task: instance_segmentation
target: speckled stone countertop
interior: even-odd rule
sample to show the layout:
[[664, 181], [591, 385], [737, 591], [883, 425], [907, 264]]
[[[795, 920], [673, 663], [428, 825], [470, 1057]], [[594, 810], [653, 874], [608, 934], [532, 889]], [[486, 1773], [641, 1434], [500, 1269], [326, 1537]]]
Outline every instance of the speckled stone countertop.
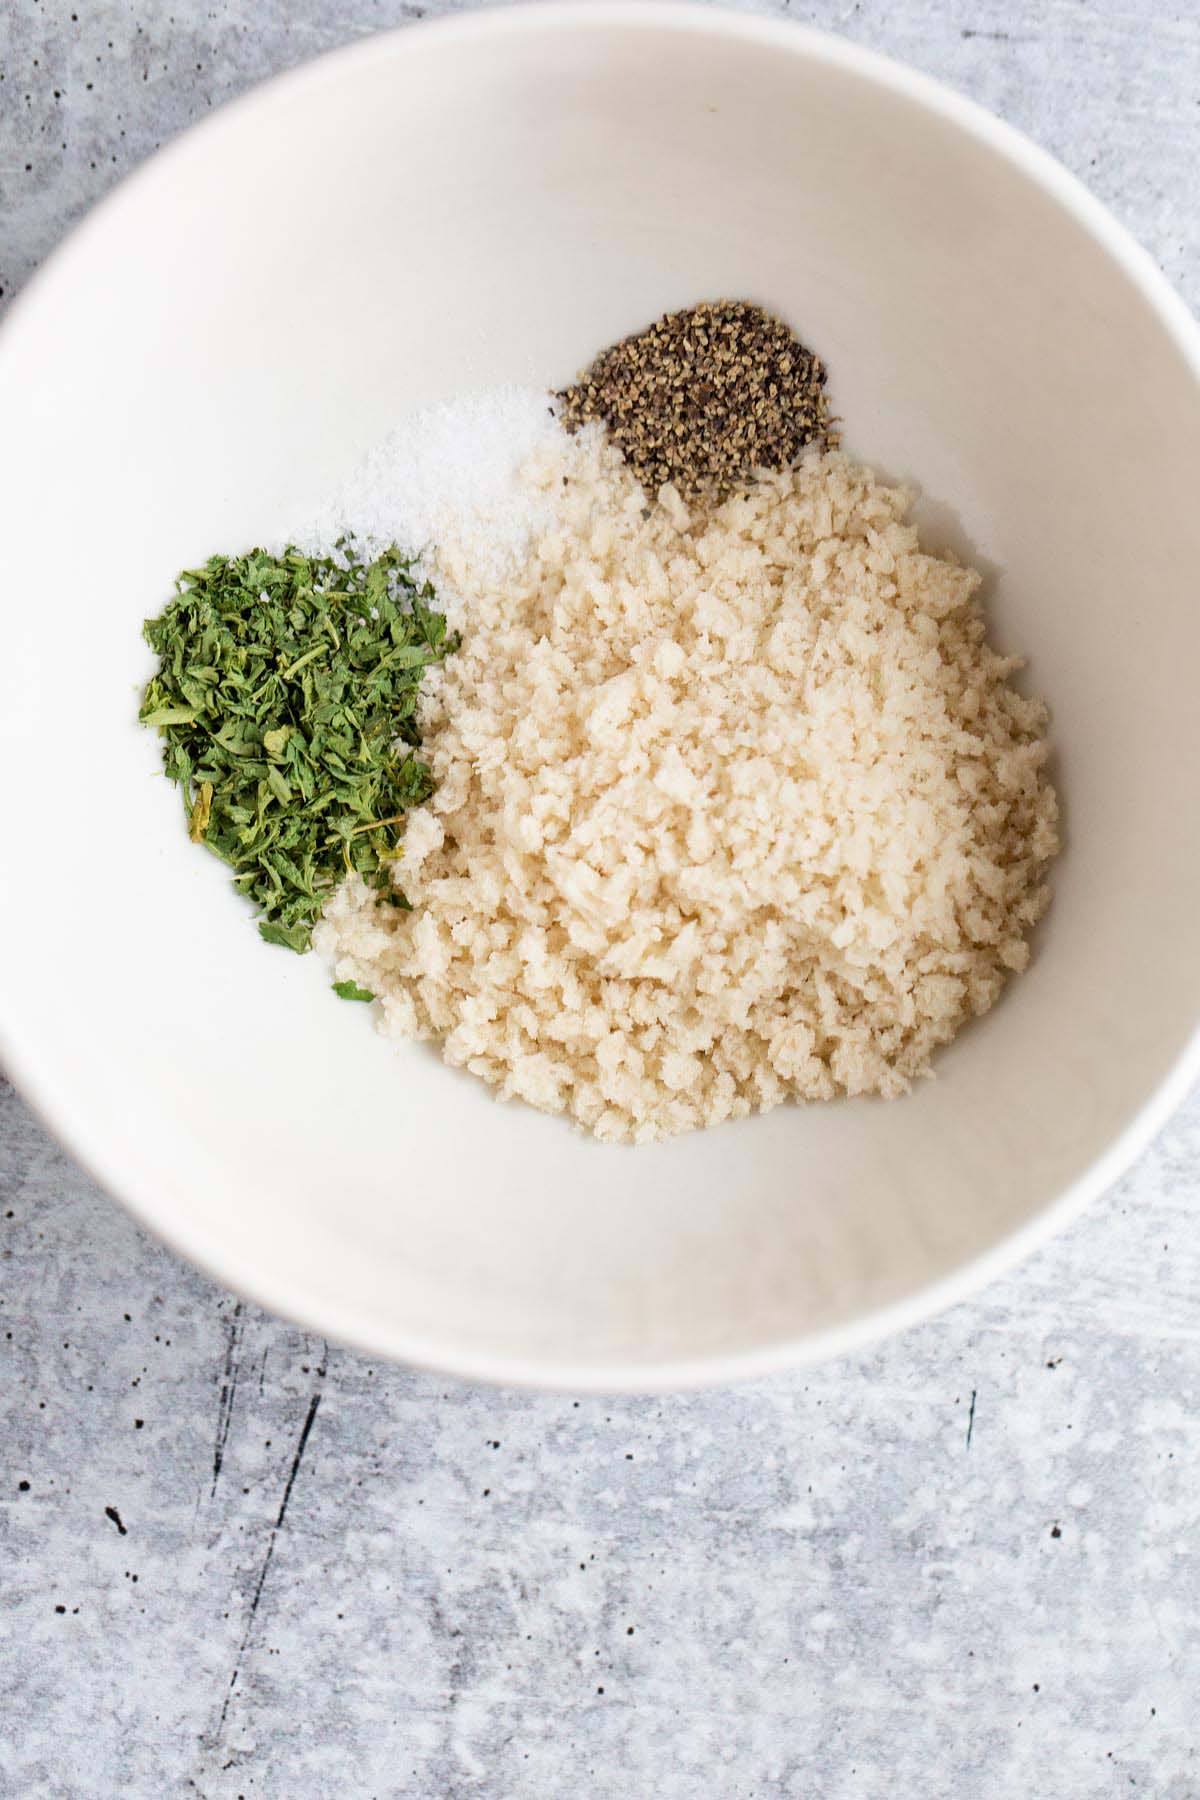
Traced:
[[[862, 1800], [1083, 1800], [1135, 1791], [1164, 1800], [1200, 1797], [1200, 1095], [1195, 1093], [1130, 1176], [1056, 1245], [981, 1298], [866, 1355], [744, 1388], [660, 1401], [548, 1398], [468, 1389], [369, 1363], [241, 1305], [147, 1239], [48, 1139], [9, 1087], [0, 1092], [0, 1795], [300, 1800], [353, 1796]], [[448, 7], [355, 0], [13, 0], [0, 22], [0, 309], [87, 206], [157, 145], [262, 77], [346, 39]], [[1200, 292], [1195, 170], [1200, 164], [1200, 12], [1114, 0], [816, 0], [760, 7], [828, 26], [949, 79], [1057, 152], [1132, 228], [1194, 305]]]

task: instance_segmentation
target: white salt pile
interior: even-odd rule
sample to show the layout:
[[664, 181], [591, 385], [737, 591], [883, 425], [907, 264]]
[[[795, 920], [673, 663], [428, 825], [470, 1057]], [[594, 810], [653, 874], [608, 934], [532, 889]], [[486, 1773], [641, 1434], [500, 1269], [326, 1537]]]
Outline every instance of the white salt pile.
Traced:
[[509, 385], [467, 394], [408, 416], [365, 460], [322, 509], [289, 539], [308, 551], [327, 553], [340, 536], [353, 535], [360, 551], [373, 556], [393, 544], [418, 555], [449, 539], [468, 549], [474, 569], [485, 578], [500, 579], [526, 548], [545, 511], [536, 495], [517, 479], [521, 466], [560, 430], [546, 390]]

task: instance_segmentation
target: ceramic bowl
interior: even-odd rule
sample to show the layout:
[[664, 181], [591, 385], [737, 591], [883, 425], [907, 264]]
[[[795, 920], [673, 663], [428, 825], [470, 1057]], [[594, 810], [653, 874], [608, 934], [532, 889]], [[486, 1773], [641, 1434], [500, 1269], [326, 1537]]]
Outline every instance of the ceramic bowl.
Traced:
[[[1124, 1168], [1196, 1071], [1200, 986], [1200, 601], [1200, 351], [1196, 326], [1141, 251], [1072, 177], [1013, 131], [936, 84], [838, 40], [744, 15], [643, 4], [556, 6], [474, 14], [365, 41], [264, 86], [158, 154], [77, 229], [13, 309], [0, 338], [4, 921], [0, 949], [6, 1055], [15, 1080], [75, 1155], [147, 1225], [222, 1281], [316, 1330], [398, 1359], [472, 1377], [593, 1389], [643, 1389], [719, 1381], [831, 1354], [928, 1313], [1023, 1252]], [[826, 359], [850, 450], [922, 488], [925, 532], [984, 568], [994, 639], [1031, 657], [1030, 683], [1051, 699], [1067, 842], [1032, 967], [907, 1100], [800, 1107], [640, 1150], [603, 1147], [446, 1069], [427, 1048], [389, 1049], [365, 1009], [337, 1003], [323, 965], [263, 947], [217, 862], [194, 851], [135, 708], [150, 663], [138, 630], [182, 565], [257, 541], [310, 507], [407, 410], [499, 381], [562, 383], [601, 347], [667, 309], [711, 296], [749, 296], [777, 308]]]

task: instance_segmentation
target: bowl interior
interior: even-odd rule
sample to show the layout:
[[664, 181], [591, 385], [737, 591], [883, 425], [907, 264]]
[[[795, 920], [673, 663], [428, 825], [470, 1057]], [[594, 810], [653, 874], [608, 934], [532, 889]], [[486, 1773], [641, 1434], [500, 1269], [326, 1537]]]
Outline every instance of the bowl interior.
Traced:
[[[0, 548], [11, 640], [0, 677], [8, 867], [1, 967], [13, 1067], [59, 1131], [142, 1216], [228, 1280], [317, 1326], [380, 1350], [475, 1373], [597, 1385], [651, 1384], [723, 1374], [840, 1341], [891, 1305], [914, 1301], [1027, 1226], [1104, 1158], [1183, 1054], [1200, 1012], [1197, 816], [1200, 512], [1195, 503], [1200, 407], [1181, 332], [1139, 274], [1000, 132], [844, 47], [744, 20], [652, 8], [497, 15], [378, 40], [269, 87], [159, 157], [84, 227], [32, 291], [0, 341], [0, 482], [11, 522]], [[929, 542], [971, 555], [986, 572], [995, 639], [1032, 657], [1031, 683], [1051, 699], [1068, 842], [1032, 968], [908, 1101], [795, 1109], [637, 1152], [603, 1147], [490, 1095], [419, 1047], [393, 1053], [372, 1033], [367, 1011], [334, 1002], [323, 965], [262, 948], [216, 862], [194, 853], [135, 707], [149, 664], [138, 630], [189, 561], [248, 544], [296, 519], [405, 411], [474, 386], [568, 379], [598, 348], [669, 307], [720, 295], [753, 297], [779, 310], [825, 358], [851, 450], [922, 487]]]

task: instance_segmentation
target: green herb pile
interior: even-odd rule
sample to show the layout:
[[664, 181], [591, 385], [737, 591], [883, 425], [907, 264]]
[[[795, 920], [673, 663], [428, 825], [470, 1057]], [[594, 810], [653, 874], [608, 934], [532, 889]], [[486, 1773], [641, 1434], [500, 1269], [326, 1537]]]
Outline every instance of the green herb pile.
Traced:
[[424, 670], [456, 646], [429, 586], [413, 581], [410, 562], [394, 547], [370, 563], [358, 562], [348, 546], [338, 546], [346, 561], [309, 557], [291, 548], [278, 557], [257, 549], [241, 557], [219, 557], [178, 577], [176, 598], [143, 631], [161, 666], [147, 686], [139, 718], [162, 733], [165, 774], [182, 788], [190, 835], [233, 867], [235, 886], [254, 903], [263, 939], [303, 953], [327, 898], [349, 873], [356, 872], [395, 905], [408, 904], [389, 881], [404, 813], [432, 792], [431, 772], [417, 756], [416, 702]]

